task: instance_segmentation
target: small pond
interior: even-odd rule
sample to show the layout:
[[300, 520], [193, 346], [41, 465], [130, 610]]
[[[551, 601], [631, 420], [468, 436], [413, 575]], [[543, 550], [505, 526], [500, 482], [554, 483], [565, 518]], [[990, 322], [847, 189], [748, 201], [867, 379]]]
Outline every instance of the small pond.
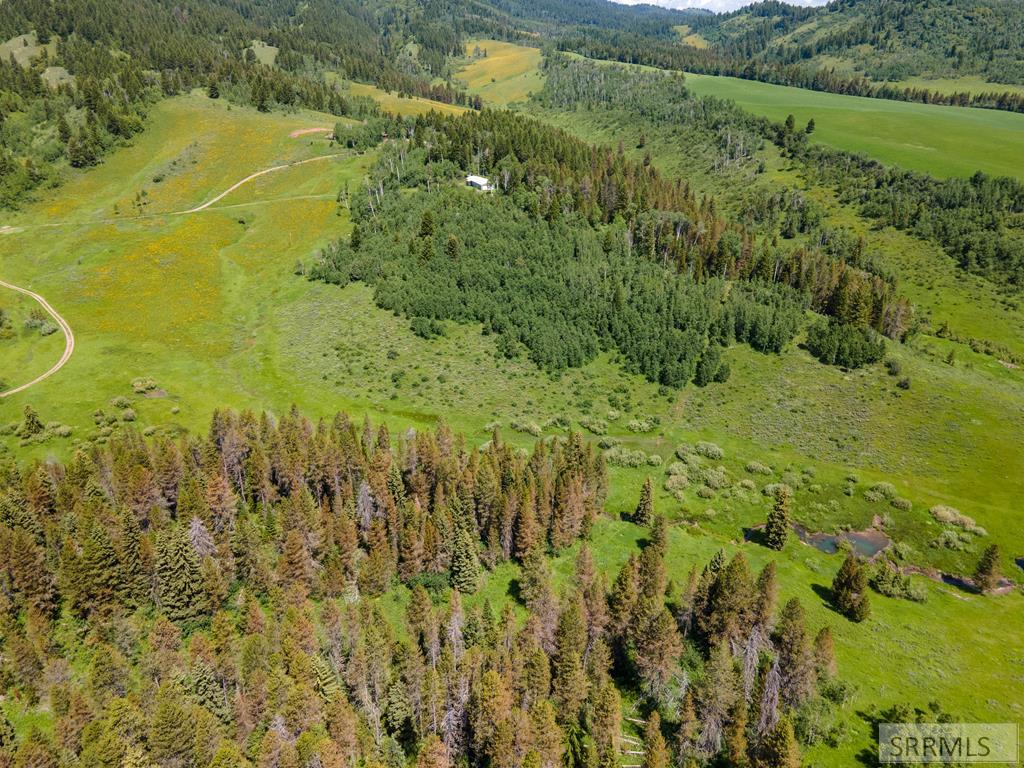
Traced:
[[868, 558], [872, 558], [891, 544], [891, 540], [882, 531], [870, 528], [862, 531], [852, 531], [835, 534], [829, 534], [822, 532], [811, 532], [795, 524], [794, 529], [801, 541], [811, 545], [823, 552], [830, 554], [837, 552], [842, 541], [848, 542], [857, 553]]

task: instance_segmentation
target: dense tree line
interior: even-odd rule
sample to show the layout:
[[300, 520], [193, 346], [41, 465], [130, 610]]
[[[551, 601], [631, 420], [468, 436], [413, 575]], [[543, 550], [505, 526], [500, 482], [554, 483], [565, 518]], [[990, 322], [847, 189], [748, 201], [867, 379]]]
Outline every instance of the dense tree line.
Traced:
[[[538, 443], [528, 455], [494, 437], [479, 451], [444, 427], [393, 438], [385, 426], [357, 425], [344, 415], [314, 424], [293, 411], [279, 420], [250, 413], [216, 412], [207, 436], [146, 439], [131, 431], [77, 452], [66, 464], [0, 462], [0, 679], [10, 703], [50, 713], [52, 729], [14, 728], [0, 714], [0, 765], [51, 768], [122, 765], [174, 768], [306, 766], [533, 766], [616, 766], [622, 742], [620, 690], [635, 689], [645, 702], [647, 763], [664, 768], [670, 759], [748, 759], [765, 768], [793, 765], [800, 746], [828, 736], [834, 703], [844, 701], [828, 628], [813, 636], [795, 598], [778, 613], [774, 564], [754, 577], [741, 553], [727, 562], [721, 553], [702, 571], [692, 570], [684, 590], [671, 588], [665, 565], [667, 524], [653, 515], [648, 543], [627, 561], [610, 587], [584, 543], [569, 582], [557, 589], [546, 554], [585, 536], [602, 507], [607, 484], [602, 458], [576, 436]], [[472, 598], [482, 568], [508, 559], [519, 564], [516, 588], [525, 613]], [[404, 582], [404, 618], [372, 598]]]
[[904, 86], [873, 80], [861, 74], [851, 74], [801, 61], [794, 63], [748, 57], [721, 51], [718, 47], [702, 48], [681, 45], [675, 40], [629, 31], [599, 29], [563, 32], [555, 38], [557, 50], [574, 52], [594, 59], [646, 65], [668, 70], [738, 78], [832, 93], [900, 101], [1024, 112], [1024, 94], [999, 88], [995, 83], [988, 91], [947, 91], [918, 86]]
[[[764, 352], [779, 352], [800, 326], [803, 298], [786, 286], [760, 277], [771, 272], [764, 253], [715, 213], [713, 204], [696, 201], [685, 185], [662, 178], [651, 166], [627, 160], [620, 152], [590, 146], [556, 130], [508, 112], [482, 112], [459, 117], [427, 116], [410, 122], [408, 142], [392, 143], [382, 156], [367, 188], [353, 197], [353, 235], [326, 250], [311, 275], [341, 284], [358, 279], [375, 287], [377, 304], [408, 316], [419, 334], [432, 335], [432, 321], [482, 322], [485, 333], [500, 333], [499, 348], [511, 357], [523, 348], [538, 365], [552, 370], [581, 365], [606, 348], [617, 350], [630, 368], [659, 383], [680, 387], [700, 372], [701, 384], [725, 376], [716, 348], [740, 341]], [[490, 197], [455, 188], [451, 181], [470, 170], [492, 174], [500, 194]]]
[[[821, 211], [797, 194], [747, 196], [741, 218], [745, 226], [731, 229], [720, 224], [717, 237], [714, 224], [704, 225], [702, 236], [711, 238], [714, 247], [694, 273], [758, 279], [787, 285], [806, 295], [813, 310], [861, 327], [869, 327], [900, 340], [910, 327], [912, 312], [907, 300], [896, 293], [894, 279], [865, 254], [863, 242], [842, 231], [821, 227]], [[675, 138], [684, 133], [691, 145], [713, 145], [718, 153], [716, 169], [755, 164], [757, 152], [768, 142], [796, 143], [798, 152], [807, 147], [806, 134], [797, 142], [796, 131], [753, 116], [726, 100], [694, 96], [685, 88], [685, 79], [679, 74], [650, 72], [564, 57], [556, 54], [545, 58], [546, 85], [535, 101], [552, 109], [600, 109], [606, 116], [612, 109], [625, 115], [625, 122], [642, 121], [646, 131], [671, 131]], [[786, 239], [805, 234], [812, 245], [792, 248], [787, 253], [772, 241], [777, 234]], [[713, 199], [702, 200], [704, 210], [715, 210]], [[754, 233], [759, 229], [769, 235], [758, 239]]]
[[965, 75], [980, 75], [994, 83], [1024, 83], [1024, 13], [1018, 3], [994, 0], [838, 0], [821, 9], [799, 8], [772, 0], [729, 14], [695, 18], [693, 25], [723, 53], [733, 57], [788, 65], [822, 56], [837, 57], [875, 81], [902, 80], [912, 77], [959, 77]]

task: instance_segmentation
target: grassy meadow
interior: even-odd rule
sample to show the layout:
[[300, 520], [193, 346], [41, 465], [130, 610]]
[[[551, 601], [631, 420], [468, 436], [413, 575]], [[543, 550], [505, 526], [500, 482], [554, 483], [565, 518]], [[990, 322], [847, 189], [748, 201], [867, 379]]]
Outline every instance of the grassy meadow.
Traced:
[[[677, 499], [659, 489], [656, 505], [671, 521], [669, 575], [679, 585], [719, 549], [745, 551], [756, 568], [775, 554], [743, 540], [743, 529], [763, 521], [769, 506], [762, 487], [780, 479], [796, 486], [795, 517], [817, 529], [862, 528], [880, 515], [891, 535], [910, 546], [915, 561], [965, 573], [988, 540], [1003, 544], [1006, 573], [1023, 550], [1016, 503], [1024, 494], [1024, 475], [1011, 452], [1024, 425], [1020, 374], [978, 356], [949, 367], [936, 339], [896, 352], [915, 385], [903, 394], [880, 369], [850, 373], [820, 365], [798, 346], [772, 357], [736, 347], [727, 353], [734, 375], [725, 385], [668, 392], [629, 373], [608, 356], [560, 375], [545, 375], [525, 359], [506, 360], [478, 326], [448, 326], [446, 336], [429, 342], [414, 335], [405, 320], [375, 308], [370, 288], [312, 283], [300, 274], [318, 248], [349, 230], [348, 211], [336, 201], [340, 189], [355, 190], [374, 155], [347, 153], [314, 133], [292, 138], [292, 131], [334, 125], [335, 117], [315, 113], [263, 114], [196, 95], [161, 102], [135, 143], [0, 222], [0, 278], [42, 293], [74, 327], [78, 347], [65, 369], [27, 392], [0, 401], [0, 425], [17, 421], [26, 404], [73, 429], [72, 437], [23, 448], [17, 456], [68, 455], [78, 439], [103, 438], [115, 426], [96, 426], [94, 412], [125, 416], [115, 398], [129, 399], [135, 425], [146, 431], [206, 430], [212, 409], [225, 406], [282, 412], [294, 403], [313, 417], [345, 410], [388, 420], [393, 430], [445, 421], [480, 443], [497, 423], [507, 438], [526, 447], [540, 434], [565, 434], [562, 423], [600, 420], [624, 448], [657, 457], [641, 468], [613, 468], [607, 518], [597, 523], [592, 544], [599, 567], [611, 573], [623, 563], [643, 531], [617, 518], [634, 508], [641, 483], [650, 474], [660, 489], [677, 444], [706, 438], [722, 446], [728, 485], [706, 499], [689, 489]], [[846, 766], [872, 742], [868, 720], [873, 705], [940, 703], [967, 719], [1020, 720], [1024, 692], [1024, 663], [1018, 649], [1024, 626], [1024, 595], [980, 598], [920, 577], [929, 599], [921, 605], [872, 595], [873, 617], [857, 626], [836, 615], [822, 597], [840, 561], [793, 539], [778, 560], [783, 595], [802, 597], [812, 626], [832, 625], [841, 673], [857, 690], [841, 714], [849, 729], [838, 749], [815, 746], [807, 758], [817, 765]], [[897, 232], [868, 233], [876, 247], [902, 253], [894, 258], [923, 299], [932, 292], [935, 314], [955, 298], [957, 318], [1019, 340], [1020, 312], [1004, 308], [994, 322], [974, 300], [969, 282], [934, 266], [935, 253], [910, 251], [913, 242]], [[0, 377], [14, 385], [49, 366], [63, 348], [60, 335], [37, 339], [20, 333], [0, 343]], [[476, 59], [466, 68], [495, 102], [517, 100], [530, 73], [488, 43], [488, 60]], [[941, 530], [926, 511], [937, 502], [956, 505], [990, 531], [965, 553], [929, 547]], [[329, 154], [337, 157], [261, 176], [198, 214], [168, 215], [204, 203], [251, 173], [271, 166]], [[506, 564], [489, 575], [476, 599], [506, 600], [517, 568]], [[906, 511], [864, 496], [874, 482], [889, 481], [914, 504]], [[568, 127], [596, 141], [626, 130], [571, 115]], [[437, 104], [352, 87], [410, 112]], [[399, 616], [408, 594], [400, 588], [382, 599], [390, 616]], [[651, 149], [668, 170], [679, 149], [652, 141]], [[28, 309], [8, 292], [0, 300], [18, 318]], [[560, 580], [571, 572], [572, 551], [555, 563]], [[770, 476], [746, 471], [751, 460], [770, 466]], [[155, 386], [137, 394], [131, 382], [141, 377]], [[769, 172], [783, 177], [788, 171], [776, 157]], [[651, 428], [635, 432], [629, 422], [645, 418]], [[0, 443], [14, 449], [18, 440], [6, 435]], [[489, 75], [478, 70], [505, 61]]]
[[456, 77], [463, 82], [470, 93], [478, 95], [489, 105], [506, 105], [527, 100], [531, 94], [539, 91], [543, 86], [543, 78], [539, 72], [541, 53], [539, 49], [491, 39], [469, 41], [466, 45], [466, 64], [456, 72]]
[[813, 139], [839, 149], [865, 154], [885, 163], [930, 173], [939, 177], [968, 176], [979, 170], [994, 175], [1006, 175], [1024, 178], [1024, 115], [999, 111], [900, 102], [819, 92], [728, 77], [687, 74], [687, 85], [694, 93], [729, 99], [753, 113], [780, 121], [793, 114], [799, 126], [814, 118], [816, 126]]

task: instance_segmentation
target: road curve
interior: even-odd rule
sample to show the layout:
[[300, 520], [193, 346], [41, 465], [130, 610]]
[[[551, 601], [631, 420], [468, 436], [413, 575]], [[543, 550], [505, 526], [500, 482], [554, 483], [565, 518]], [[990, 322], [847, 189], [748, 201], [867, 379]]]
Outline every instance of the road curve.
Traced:
[[[0, 400], [23, 391], [48, 378], [60, 370], [70, 358], [74, 350], [75, 344], [74, 334], [70, 325], [41, 295], [28, 290], [0, 280], [0, 286], [27, 295], [39, 303], [58, 325], [65, 337], [66, 342], [64, 352], [58, 361], [47, 371], [31, 381], [0, 393]], [[188, 210], [176, 211], [164, 215], [183, 215], [195, 213], [205, 210], [245, 184], [261, 176], [277, 171], [309, 163], [341, 156], [344, 153], [333, 153], [272, 167], [250, 174], [207, 202]]]
[[0, 392], [0, 399], [16, 394], [50, 377], [62, 368], [70, 358], [74, 350], [75, 344], [75, 338], [71, 327], [63, 317], [40, 295], [31, 291], [0, 280], [0, 287], [4, 287], [28, 296], [36, 300], [57, 324], [65, 336], [65, 349], [59, 360], [49, 370], [29, 382], [9, 390]]

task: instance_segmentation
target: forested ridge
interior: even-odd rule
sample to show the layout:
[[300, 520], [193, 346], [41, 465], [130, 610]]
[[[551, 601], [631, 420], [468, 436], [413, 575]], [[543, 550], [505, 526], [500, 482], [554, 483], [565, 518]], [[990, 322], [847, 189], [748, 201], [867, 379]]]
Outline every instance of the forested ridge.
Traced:
[[[16, 739], [9, 723], [0, 717], [0, 764], [7, 766], [346, 766], [499, 766], [617, 766], [623, 743], [621, 690], [631, 691], [646, 703], [645, 766], [719, 757], [767, 767], [796, 765], [799, 743], [835, 737], [831, 712], [850, 692], [837, 676], [830, 631], [811, 635], [798, 599], [779, 609], [775, 563], [752, 575], [742, 553], [727, 561], [722, 554], [672, 587], [665, 568], [666, 524], [643, 500], [636, 516], [651, 532], [609, 585], [583, 543], [572, 578], [557, 589], [546, 556], [584, 538], [602, 510], [607, 483], [602, 457], [576, 436], [538, 442], [529, 454], [504, 443], [496, 432], [482, 449], [471, 448], [445, 427], [393, 437], [385, 426], [358, 425], [343, 415], [313, 424], [293, 410], [281, 418], [220, 411], [205, 437], [147, 439], [128, 430], [104, 445], [80, 450], [65, 464], [0, 462], [0, 631], [6, 652], [0, 660], [0, 678], [8, 698], [52, 711], [53, 730], [29, 728]], [[482, 571], [504, 561], [519, 563], [518, 598], [525, 610], [473, 600]], [[404, 617], [386, 617], [374, 598], [400, 581], [411, 590]]]
[[820, 55], [831, 55], [849, 62], [873, 81], [896, 81], [916, 76], [939, 78], [979, 74], [998, 88], [998, 84], [1024, 84], [1024, 14], [1019, 3], [1008, 0], [834, 0], [822, 8], [801, 8], [770, 0], [728, 14], [694, 17], [693, 25], [724, 54], [736, 58], [786, 65], [799, 63]]
[[[689, 94], [683, 75], [657, 73], [552, 55], [545, 59], [546, 86], [538, 98], [540, 104], [562, 109], [615, 108], [645, 121], [652, 131], [685, 130], [693, 144], [716, 145], [723, 171], [733, 164], [752, 163], [757, 150], [769, 141], [800, 162], [811, 183], [833, 186], [841, 200], [854, 204], [866, 218], [909, 231], [942, 247], [962, 268], [1014, 289], [1024, 282], [1024, 245], [1018, 217], [1024, 209], [1024, 187], [1019, 180], [977, 173], [969, 179], [942, 179], [894, 167], [812, 142], [805, 127], [759, 119], [726, 101]], [[890, 302], [884, 271], [863, 256], [861, 247], [842, 232], [822, 230], [813, 211], [805, 207], [791, 208], [792, 201], [780, 195], [747, 199], [745, 217], [756, 230], [758, 222], [771, 221], [774, 231], [794, 233], [820, 230], [817, 239], [843, 263], [858, 264], [875, 278], [875, 295], [882, 298], [882, 309], [873, 313], [871, 324], [891, 336], [900, 336], [888, 330], [887, 321], [904, 330], [909, 319], [906, 309]], [[848, 300], [814, 287], [815, 309], [844, 318], [835, 308]], [[805, 280], [819, 272], [801, 266], [790, 271]]]

